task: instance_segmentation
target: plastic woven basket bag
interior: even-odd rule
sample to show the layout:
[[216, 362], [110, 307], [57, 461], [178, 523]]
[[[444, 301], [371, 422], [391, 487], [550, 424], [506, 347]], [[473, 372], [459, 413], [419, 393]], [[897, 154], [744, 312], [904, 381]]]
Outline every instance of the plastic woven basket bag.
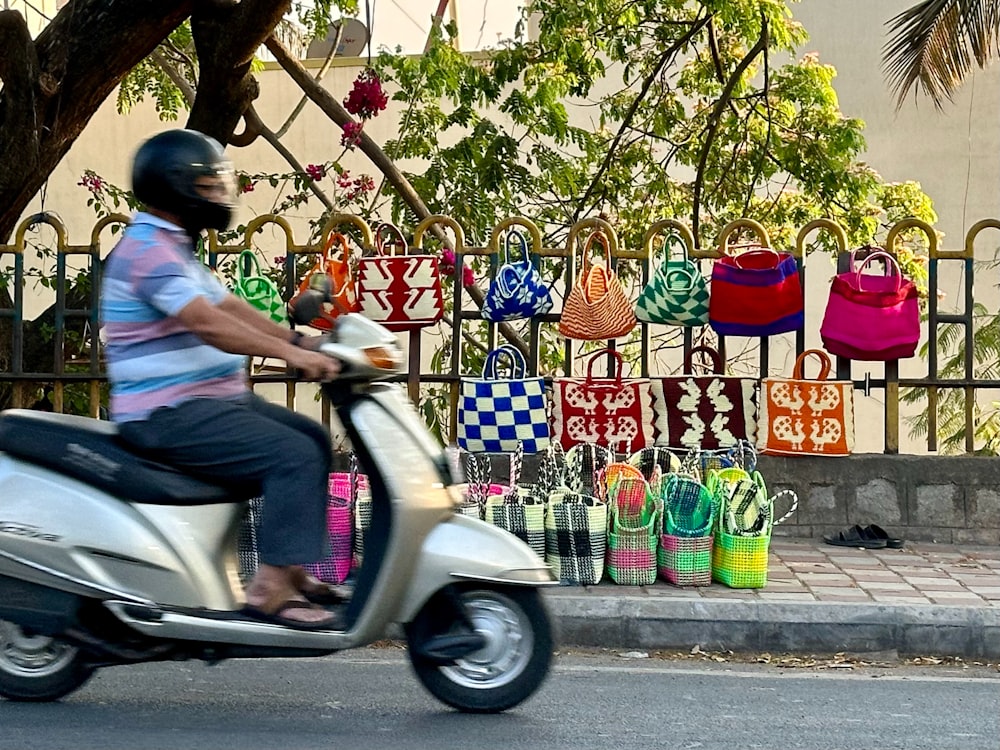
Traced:
[[623, 508], [615, 504], [609, 504], [610, 528], [608, 534], [607, 560], [606, 564], [608, 575], [615, 583], [634, 586], [651, 585], [655, 582], [657, 574], [657, 512], [652, 502], [645, 505], [637, 515], [626, 514]]
[[756, 471], [752, 476], [742, 469], [730, 468], [712, 472], [709, 476], [709, 487], [715, 498], [718, 510], [712, 556], [712, 579], [733, 588], [763, 588], [767, 581], [769, 547], [772, 529], [773, 510], [762, 479]]
[[334, 584], [343, 583], [349, 575], [353, 562], [353, 496], [357, 493], [352, 490], [350, 474], [345, 472], [337, 472], [330, 475], [330, 493], [327, 506], [327, 528], [330, 553], [321, 560], [302, 566], [311, 574], [321, 581]]
[[607, 536], [607, 505], [593, 496], [575, 492], [564, 487], [550, 493], [545, 513], [545, 530], [546, 560], [561, 583], [584, 585], [597, 585], [603, 576]]
[[658, 568], [661, 576], [672, 584], [683, 586], [708, 586], [711, 582], [713, 538], [712, 534], [715, 511], [714, 499], [708, 489], [692, 477], [670, 474], [666, 479], [663, 502], [662, 530], [658, 552]]
[[544, 558], [546, 550], [545, 537], [545, 506], [544, 499], [536, 496], [529, 488], [515, 487], [504, 493], [489, 496], [485, 505], [484, 520], [516, 536], [528, 545], [540, 558]]

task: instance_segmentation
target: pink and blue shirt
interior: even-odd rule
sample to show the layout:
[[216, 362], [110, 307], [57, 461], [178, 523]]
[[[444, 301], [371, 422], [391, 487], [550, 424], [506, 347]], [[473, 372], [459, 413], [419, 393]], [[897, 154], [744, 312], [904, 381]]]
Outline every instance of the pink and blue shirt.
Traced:
[[229, 291], [192, 253], [190, 239], [184, 230], [149, 213], [137, 213], [104, 265], [101, 308], [108, 376], [111, 388], [110, 404], [111, 418], [117, 422], [145, 419], [156, 408], [176, 405], [194, 398], [238, 399], [247, 393], [246, 357], [212, 347], [184, 326], [176, 315], [199, 295], [217, 306]]

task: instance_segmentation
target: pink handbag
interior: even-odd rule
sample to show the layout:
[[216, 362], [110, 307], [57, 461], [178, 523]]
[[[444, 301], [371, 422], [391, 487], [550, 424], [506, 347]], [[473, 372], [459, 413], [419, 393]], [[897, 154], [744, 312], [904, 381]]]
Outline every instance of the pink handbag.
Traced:
[[[834, 277], [820, 332], [825, 349], [832, 354], [856, 360], [884, 361], [910, 357], [914, 355], [920, 336], [919, 306], [917, 288], [913, 282], [903, 277], [896, 259], [887, 252], [880, 250], [871, 254], [859, 265], [856, 261], [856, 250], [851, 257], [851, 270]], [[863, 273], [869, 264], [877, 258], [885, 263], [885, 273], [881, 275]]]

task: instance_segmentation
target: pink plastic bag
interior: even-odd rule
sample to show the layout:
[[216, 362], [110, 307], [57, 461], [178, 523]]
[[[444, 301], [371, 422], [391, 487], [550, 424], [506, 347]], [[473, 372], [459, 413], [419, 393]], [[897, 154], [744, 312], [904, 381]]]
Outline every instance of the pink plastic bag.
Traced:
[[[918, 296], [915, 283], [903, 277], [895, 257], [884, 251], [878, 251], [868, 256], [859, 266], [853, 253], [851, 259], [851, 270], [834, 277], [820, 333], [825, 349], [832, 354], [856, 360], [873, 361], [884, 361], [910, 357], [914, 355], [920, 336]], [[876, 258], [885, 262], [885, 275], [863, 274], [864, 269]]]
[[329, 483], [329, 497], [327, 509], [327, 528], [331, 554], [317, 562], [304, 566], [309, 573], [325, 583], [342, 584], [349, 574], [352, 566], [354, 539], [354, 511], [359, 492], [368, 490], [367, 477], [362, 474], [354, 474], [354, 487], [351, 472], [335, 472], [330, 474]]

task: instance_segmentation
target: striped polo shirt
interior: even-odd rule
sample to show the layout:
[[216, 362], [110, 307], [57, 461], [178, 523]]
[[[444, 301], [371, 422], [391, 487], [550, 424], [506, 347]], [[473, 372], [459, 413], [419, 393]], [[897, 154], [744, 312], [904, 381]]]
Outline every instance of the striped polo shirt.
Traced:
[[111, 418], [117, 422], [145, 419], [156, 408], [176, 405], [192, 398], [239, 398], [247, 393], [246, 358], [209, 345], [183, 325], [175, 315], [199, 295], [214, 304], [219, 304], [229, 293], [220, 281], [193, 256], [190, 239], [184, 230], [149, 213], [137, 213], [104, 264], [101, 308], [108, 376], [111, 388], [110, 405]]

